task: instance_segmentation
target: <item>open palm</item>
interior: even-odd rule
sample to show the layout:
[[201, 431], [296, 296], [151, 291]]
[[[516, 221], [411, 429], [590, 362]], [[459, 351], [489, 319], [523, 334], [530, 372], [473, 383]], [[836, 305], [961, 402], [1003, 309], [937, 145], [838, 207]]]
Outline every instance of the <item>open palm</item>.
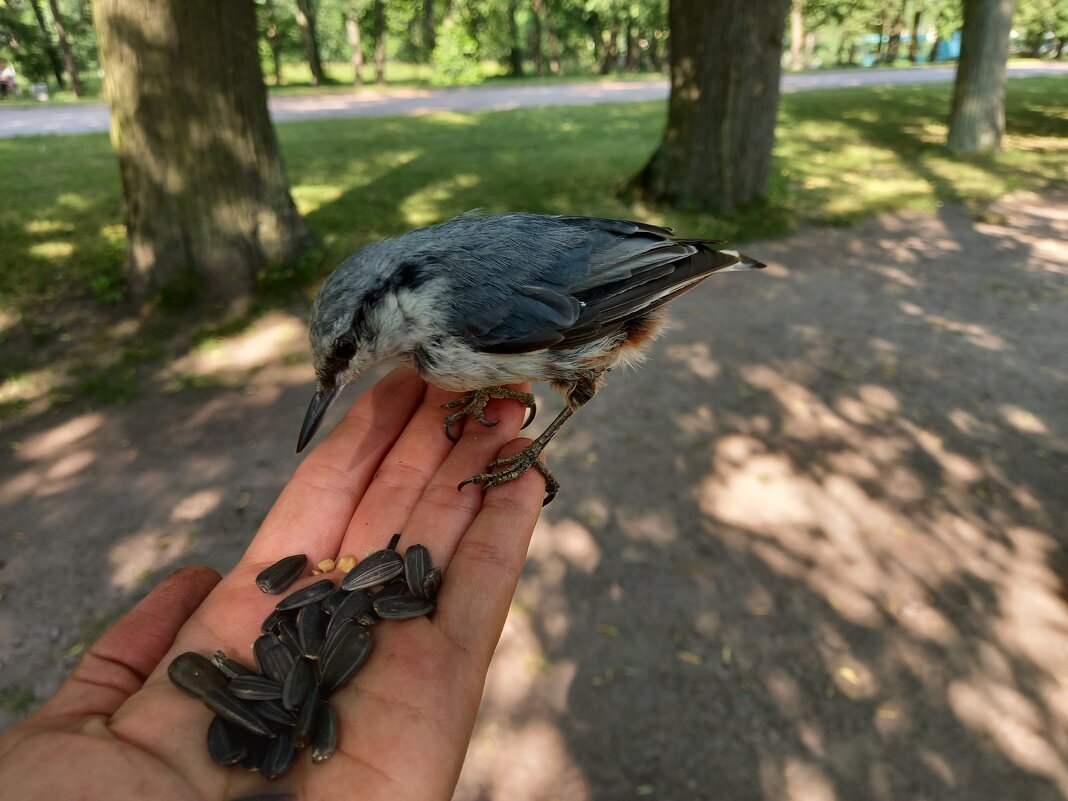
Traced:
[[[516, 439], [523, 412], [518, 404], [496, 400], [487, 417], [501, 420], [496, 428], [471, 427], [455, 446], [443, 435], [441, 403], [455, 396], [424, 384], [413, 370], [396, 370], [361, 397], [334, 431], [308, 456], [283, 491], [238, 565], [222, 580], [209, 568], [186, 568], [169, 577], [95, 644], [54, 698], [0, 740], [0, 786], [20, 800], [82, 798], [226, 801], [268, 794], [311, 800], [357, 795], [362, 799], [446, 799], [451, 796], [466, 752], [490, 659], [499, 638], [541, 504], [545, 485], [535, 472], [483, 495], [470, 488], [458, 494], [457, 483], [480, 470], [502, 450], [509, 455], [526, 443]], [[445, 575], [434, 617], [377, 624], [368, 665], [330, 699], [338, 714], [338, 750], [330, 760], [313, 766], [308, 750], [300, 753], [288, 774], [272, 783], [239, 768], [220, 768], [210, 761], [204, 741], [212, 712], [177, 690], [166, 677], [166, 665], [179, 653], [192, 650], [208, 655], [220, 648], [250, 664], [250, 646], [277, 598], [261, 594], [254, 585], [256, 573], [283, 556], [305, 552], [313, 563], [347, 553], [359, 555], [384, 547], [392, 532], [402, 532], [399, 550], [417, 542], [426, 545]]]

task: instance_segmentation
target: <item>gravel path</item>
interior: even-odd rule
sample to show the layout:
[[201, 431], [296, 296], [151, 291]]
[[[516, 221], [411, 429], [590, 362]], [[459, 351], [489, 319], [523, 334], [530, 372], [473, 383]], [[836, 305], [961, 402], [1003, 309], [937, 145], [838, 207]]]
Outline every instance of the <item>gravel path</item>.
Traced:
[[[365, 90], [358, 93], [272, 96], [268, 101], [274, 122], [343, 117], [373, 117], [453, 111], [495, 110], [552, 105], [583, 105], [663, 99], [669, 94], [667, 81], [585, 82], [507, 87], [490, 86], [450, 89], [421, 89]], [[109, 117], [106, 105], [71, 105], [0, 107], [0, 138], [36, 134], [70, 134], [108, 131]], [[783, 75], [783, 90], [788, 92], [827, 88], [952, 81], [955, 67], [930, 68], [845, 70]], [[1040, 66], [1009, 66], [1010, 76], [1068, 75], [1068, 63]]]
[[[564, 488], [543, 516], [491, 675], [456, 801], [613, 801], [626, 798], [837, 801], [946, 799], [1061, 801], [1068, 795], [1068, 534], [1068, 406], [1068, 291], [1068, 195], [1007, 199], [981, 222], [949, 204], [936, 215], [892, 214], [850, 229], [815, 229], [745, 249], [771, 265], [764, 273], [718, 276], [674, 304], [674, 323], [640, 371], [618, 375], [555, 439], [547, 455]], [[181, 371], [228, 378], [237, 389], [190, 389], [94, 410], [78, 406], [7, 420], [0, 432], [0, 730], [53, 691], [86, 643], [164, 573], [198, 561], [225, 571], [233, 564], [297, 462], [292, 446], [312, 385], [303, 318], [273, 312], [228, 345], [187, 359]], [[543, 419], [549, 420], [560, 399], [539, 387]]]

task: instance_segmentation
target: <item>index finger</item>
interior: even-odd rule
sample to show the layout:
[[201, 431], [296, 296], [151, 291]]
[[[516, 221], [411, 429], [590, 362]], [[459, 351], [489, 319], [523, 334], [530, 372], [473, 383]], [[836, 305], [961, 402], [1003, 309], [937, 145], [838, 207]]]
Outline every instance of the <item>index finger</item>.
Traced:
[[393, 371], [360, 396], [342, 420], [301, 464], [276, 501], [242, 559], [242, 563], [267, 563], [289, 553], [307, 553], [312, 564], [336, 555], [350, 518], [385, 456], [404, 430], [424, 396], [426, 384], [412, 368], [401, 368]]

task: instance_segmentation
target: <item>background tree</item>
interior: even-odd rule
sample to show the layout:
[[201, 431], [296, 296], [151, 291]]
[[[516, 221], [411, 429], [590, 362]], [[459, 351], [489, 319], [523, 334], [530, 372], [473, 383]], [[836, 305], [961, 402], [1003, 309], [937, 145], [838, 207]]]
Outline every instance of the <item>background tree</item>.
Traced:
[[256, 25], [252, 1], [162, 0], [147, 5], [139, 0], [95, 0], [93, 8], [112, 119], [112, 141], [118, 155], [124, 196], [127, 237], [125, 269], [132, 292], [140, 297], [164, 288], [195, 287], [208, 299], [231, 299], [250, 292], [258, 272], [269, 262], [291, 263], [301, 256], [310, 236], [290, 196], [274, 131], [267, 113], [266, 92], [257, 52]]
[[40, 40], [44, 46], [58, 85], [61, 89], [66, 87], [63, 72], [63, 65], [58, 52], [51, 38], [50, 31], [40, 4], [40, 0], [29, 0], [33, 12], [41, 33]]
[[316, 0], [296, 0], [296, 17], [312, 77], [312, 83], [317, 86], [322, 85], [325, 81], [317, 33], [317, 17], [315, 4]]
[[362, 48], [362, 40], [360, 24], [360, 17], [366, 3], [362, 3], [358, 0], [347, 0], [344, 7], [344, 17], [348, 41], [351, 52], [350, 58], [353, 70], [353, 85], [358, 86], [362, 85], [362, 73], [364, 64]]
[[83, 97], [84, 89], [79, 76], [79, 72], [75, 60], [72, 47], [68, 38], [66, 27], [59, 7], [58, 0], [49, 0], [53, 23], [64, 59], [65, 68], [70, 77], [72, 91], [76, 97]]
[[386, 80], [385, 70], [386, 66], [386, 12], [384, 0], [374, 0], [373, 7], [373, 22], [375, 79], [377, 84], [385, 84]]
[[948, 141], [948, 150], [958, 153], [972, 153], [999, 150], [1005, 125], [1004, 101], [1006, 69], [1012, 20], [1017, 0], [964, 0], [964, 20], [961, 41], [961, 53], [954, 86]]
[[639, 194], [659, 201], [713, 211], [724, 211], [764, 197], [769, 174], [778, 102], [784, 25], [789, 0], [724, 0], [714, 3], [692, 3], [685, 0], [671, 0], [669, 8], [672, 35], [671, 58], [671, 90], [666, 131], [660, 146], [629, 186]]

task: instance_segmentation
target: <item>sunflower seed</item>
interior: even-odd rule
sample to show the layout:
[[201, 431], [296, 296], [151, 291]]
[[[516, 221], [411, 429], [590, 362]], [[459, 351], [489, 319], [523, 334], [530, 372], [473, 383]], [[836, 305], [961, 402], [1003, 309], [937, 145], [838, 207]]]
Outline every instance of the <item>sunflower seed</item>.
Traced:
[[395, 550], [399, 542], [401, 537], [401, 532], [393, 534], [386, 547], [387, 550]]
[[351, 591], [386, 583], [403, 572], [404, 568], [403, 558], [396, 551], [387, 549], [370, 554], [346, 575], [341, 586], [345, 589]]
[[366, 590], [357, 590], [348, 594], [346, 598], [337, 608], [326, 629], [326, 636], [329, 637], [339, 624], [346, 619], [357, 619], [358, 615], [371, 609], [372, 598]]
[[256, 585], [266, 594], [277, 594], [282, 592], [290, 586], [301, 574], [307, 566], [308, 560], [307, 555], [299, 554], [284, 558], [260, 572], [256, 578]]
[[428, 614], [435, 608], [435, 604], [427, 599], [414, 596], [401, 596], [394, 595], [383, 597], [376, 597], [374, 601], [375, 612], [383, 619], [408, 619]]
[[289, 710], [297, 710], [307, 696], [315, 681], [314, 670], [309, 660], [302, 657], [296, 659], [286, 678], [283, 688], [282, 696], [282, 705]]
[[440, 567], [433, 567], [427, 573], [424, 579], [421, 595], [427, 599], [433, 601], [436, 597], [442, 581], [442, 572]]
[[321, 697], [319, 687], [314, 685], [305, 699], [298, 713], [296, 722], [293, 729], [292, 736], [294, 745], [298, 748], [303, 748], [308, 745], [315, 728], [321, 705], [320, 701]]
[[425, 578], [432, 566], [430, 555], [428, 550], [425, 546], [417, 544], [407, 548], [404, 557], [406, 582], [412, 593], [416, 595], [422, 595]]
[[168, 667], [168, 675], [171, 681], [182, 691], [196, 698], [202, 698], [211, 689], [225, 690], [228, 684], [227, 676], [211, 661], [197, 652], [186, 652], [173, 659]]
[[314, 603], [322, 600], [334, 592], [337, 586], [331, 579], [323, 579], [290, 594], [276, 605], [276, 609], [282, 611], [298, 608], [307, 604]]
[[271, 612], [262, 622], [260, 628], [261, 634], [264, 634], [276, 631], [280, 623], [288, 617], [292, 617], [292, 612], [286, 611], [280, 611], [276, 609]]
[[404, 596], [408, 594], [408, 586], [406, 581], [402, 575], [387, 584], [372, 596], [374, 599], [398, 596]]
[[240, 764], [248, 770], [252, 772], [259, 771], [262, 764], [270, 747], [272, 740], [260, 736], [249, 735], [249, 741], [246, 756], [240, 760]]
[[330, 632], [326, 638], [319, 654], [320, 664], [320, 675], [325, 661], [341, 639], [351, 630], [357, 626], [357, 622], [349, 618], [341, 618], [337, 624], [332, 626]]
[[327, 698], [348, 681], [362, 666], [371, 653], [371, 640], [370, 633], [366, 628], [354, 625], [339, 640], [322, 662], [321, 681], [322, 696]]
[[285, 726], [292, 727], [296, 722], [296, 714], [289, 710], [285, 709], [280, 700], [269, 700], [267, 701], [258, 701], [251, 704], [253, 711], [266, 721], [281, 724]]
[[328, 618], [320, 605], [310, 604], [301, 608], [297, 618], [297, 631], [302, 654], [308, 658], [317, 659], [325, 638], [328, 625]]
[[338, 732], [336, 711], [327, 703], [322, 705], [312, 740], [312, 761], [316, 764], [320, 763], [332, 756], [336, 749]]
[[[279, 639], [283, 644], [295, 658], [300, 657], [303, 653], [299, 635], [296, 625], [295, 619], [285, 619], [279, 624], [277, 632]], [[318, 607], [313, 604], [312, 607]]]
[[216, 714], [208, 728], [207, 737], [207, 742], [209, 753], [213, 761], [222, 766], [234, 765], [244, 759], [248, 753], [249, 739], [248, 733], [243, 729], [230, 723], [220, 716]]
[[343, 587], [339, 587], [335, 592], [322, 601], [320, 606], [325, 614], [329, 615], [333, 614], [337, 606], [343, 602], [348, 593]]
[[264, 721], [254, 712], [250, 706], [219, 689], [211, 689], [204, 696], [202, 700], [208, 708], [232, 723], [254, 733], [267, 737], [274, 737], [273, 733]]
[[241, 676], [255, 675], [254, 671], [236, 660], [229, 658], [222, 650], [216, 651], [211, 660], [214, 665], [228, 678], [232, 679]]
[[292, 764], [295, 753], [294, 744], [290, 732], [282, 730], [272, 743], [261, 765], [261, 773], [265, 779], [271, 780], [282, 776]]
[[283, 685], [276, 681], [265, 677], [253, 675], [235, 678], [230, 681], [229, 690], [230, 694], [237, 698], [244, 700], [266, 700], [281, 699], [283, 692]]
[[289, 651], [274, 634], [264, 634], [255, 641], [253, 649], [257, 666], [261, 673], [280, 683], [284, 682], [294, 658]]

